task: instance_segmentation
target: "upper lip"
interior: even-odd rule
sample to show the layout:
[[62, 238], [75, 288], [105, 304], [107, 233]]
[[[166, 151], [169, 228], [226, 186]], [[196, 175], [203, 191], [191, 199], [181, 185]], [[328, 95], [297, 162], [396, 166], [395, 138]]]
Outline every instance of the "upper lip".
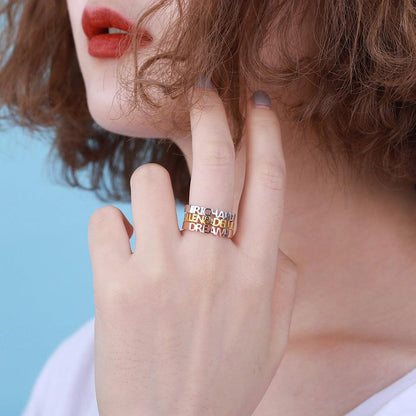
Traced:
[[[83, 12], [82, 17], [82, 27], [88, 39], [98, 35], [108, 33], [108, 28], [112, 27], [117, 28], [130, 33], [134, 30], [134, 24], [119, 13], [107, 7], [86, 7]], [[142, 29], [140, 31], [142, 35], [152, 39], [151, 35], [146, 30]]]

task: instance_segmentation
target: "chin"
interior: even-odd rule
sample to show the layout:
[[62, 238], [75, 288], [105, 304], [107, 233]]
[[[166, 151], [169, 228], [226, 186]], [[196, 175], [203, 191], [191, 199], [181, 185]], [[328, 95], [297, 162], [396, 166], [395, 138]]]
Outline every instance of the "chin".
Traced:
[[117, 97], [115, 91], [103, 91], [100, 93], [95, 90], [89, 92], [87, 88], [87, 103], [90, 115], [95, 122], [104, 129], [110, 132], [130, 137], [145, 138], [167, 138], [166, 130], [162, 124], [155, 126], [148, 122], [153, 118], [148, 114], [142, 113], [138, 110], [128, 112], [127, 102], [123, 104]]

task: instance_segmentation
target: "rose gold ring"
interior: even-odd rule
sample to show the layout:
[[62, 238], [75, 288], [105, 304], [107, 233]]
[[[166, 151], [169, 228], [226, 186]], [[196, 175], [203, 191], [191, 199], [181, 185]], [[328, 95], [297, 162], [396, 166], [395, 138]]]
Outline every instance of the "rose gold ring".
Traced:
[[219, 237], [232, 238], [233, 234], [234, 234], [234, 230], [226, 228], [216, 227], [213, 226], [209, 224], [204, 224], [192, 222], [184, 221], [182, 226], [183, 230], [195, 231], [203, 233], [210, 233]]

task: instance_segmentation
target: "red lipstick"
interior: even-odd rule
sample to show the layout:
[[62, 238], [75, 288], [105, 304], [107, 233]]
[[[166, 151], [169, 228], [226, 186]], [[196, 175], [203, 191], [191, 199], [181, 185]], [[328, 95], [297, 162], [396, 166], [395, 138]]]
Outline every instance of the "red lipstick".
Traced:
[[[118, 58], [126, 51], [130, 44], [134, 27], [134, 24], [115, 11], [104, 7], [98, 8], [85, 8], [82, 17], [82, 27], [84, 32], [88, 39], [88, 51], [91, 56], [99, 58]], [[152, 40], [152, 36], [145, 30], [139, 30], [137, 35], [139, 40], [141, 38], [138, 48], [141, 49], [149, 45]], [[127, 33], [109, 33], [109, 28], [113, 28], [111, 32], [119, 30]]]

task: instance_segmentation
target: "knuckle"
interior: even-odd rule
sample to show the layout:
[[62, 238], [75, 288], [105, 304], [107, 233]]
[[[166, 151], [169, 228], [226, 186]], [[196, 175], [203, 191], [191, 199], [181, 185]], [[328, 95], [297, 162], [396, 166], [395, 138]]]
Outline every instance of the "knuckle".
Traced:
[[90, 218], [89, 223], [89, 227], [93, 228], [97, 226], [102, 227], [109, 223], [120, 219], [121, 211], [117, 207], [110, 205], [106, 206], [100, 208], [93, 212]]
[[204, 254], [204, 256], [198, 265], [194, 264], [191, 266], [189, 275], [192, 280], [203, 283], [207, 282], [212, 283], [216, 279], [217, 279], [219, 275], [217, 265], [217, 259], [213, 259], [213, 261], [209, 261], [210, 257]]
[[210, 253], [212, 254], [206, 252], [197, 264], [190, 265], [189, 274], [189, 284], [197, 293], [202, 294], [200, 293], [209, 294], [216, 293], [219, 287], [221, 287], [227, 274], [223, 269], [223, 265], [219, 263], [218, 254]]
[[207, 141], [202, 147], [200, 156], [201, 162], [207, 165], [222, 166], [226, 166], [234, 163], [235, 157], [235, 150], [233, 145], [226, 143], [222, 141], [214, 140], [216, 141]]
[[263, 162], [258, 164], [257, 169], [257, 176], [259, 180], [268, 188], [275, 191], [280, 191], [284, 189], [286, 184], [286, 169], [283, 162]]
[[258, 115], [256, 118], [255, 123], [256, 129], [265, 134], [276, 134], [276, 132], [280, 133], [280, 124], [277, 118], [273, 116], [271, 116], [271, 112], [267, 112], [267, 113], [262, 112], [262, 114]]
[[145, 178], [153, 177], [152, 178], [164, 175], [169, 175], [168, 171], [161, 165], [157, 163], [147, 163], [142, 165], [135, 169], [130, 178], [130, 187], [132, 188], [139, 185], [141, 180], [149, 180]]

